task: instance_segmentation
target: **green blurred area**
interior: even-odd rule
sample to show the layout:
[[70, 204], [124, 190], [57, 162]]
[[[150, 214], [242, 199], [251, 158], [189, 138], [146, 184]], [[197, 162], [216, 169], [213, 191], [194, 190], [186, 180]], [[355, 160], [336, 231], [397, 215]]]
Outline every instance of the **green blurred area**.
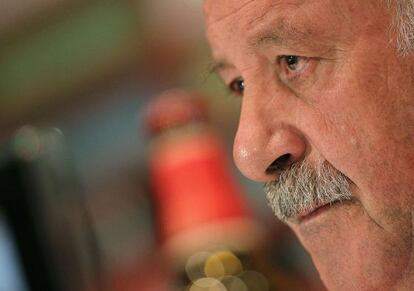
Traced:
[[8, 116], [29, 110], [31, 106], [44, 102], [52, 98], [56, 98], [64, 92], [88, 80], [93, 80], [107, 71], [128, 60], [136, 48], [137, 20], [137, 14], [133, 3], [129, 1], [96, 1], [91, 4], [85, 5], [70, 12], [35, 31], [15, 39], [0, 47], [0, 114], [4, 120]]

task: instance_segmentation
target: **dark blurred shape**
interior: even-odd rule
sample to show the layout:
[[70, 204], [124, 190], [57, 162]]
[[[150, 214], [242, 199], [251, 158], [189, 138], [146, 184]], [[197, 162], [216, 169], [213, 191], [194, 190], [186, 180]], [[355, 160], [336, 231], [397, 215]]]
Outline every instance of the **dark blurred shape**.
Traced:
[[[23, 285], [27, 286], [29, 291], [55, 291], [94, 290], [98, 283], [97, 270], [99, 263], [97, 259], [94, 238], [88, 219], [88, 215], [80, 197], [80, 190], [68, 159], [68, 154], [65, 148], [63, 134], [57, 129], [39, 129], [29, 126], [25, 126], [18, 131], [15, 137], [0, 151], [0, 212], [3, 216], [10, 232], [22, 269]], [[81, 256], [81, 249], [88, 252], [87, 256]]]

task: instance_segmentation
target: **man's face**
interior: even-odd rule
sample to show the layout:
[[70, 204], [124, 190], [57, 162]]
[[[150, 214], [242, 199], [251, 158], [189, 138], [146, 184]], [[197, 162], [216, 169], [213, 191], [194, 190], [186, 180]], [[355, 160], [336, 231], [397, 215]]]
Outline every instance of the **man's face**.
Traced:
[[390, 290], [394, 286], [402, 287], [413, 274], [413, 247], [414, 137], [414, 57], [397, 57], [392, 36], [392, 18], [378, 1], [342, 0], [205, 0], [205, 9], [208, 36], [217, 65], [216, 69], [226, 83], [237, 93], [243, 94], [241, 116], [234, 147], [234, 158], [239, 168], [247, 177], [260, 182], [278, 181], [281, 168], [304, 161], [311, 167], [327, 164], [348, 181], [352, 198], [343, 203], [333, 203], [311, 213], [302, 213], [287, 222], [310, 253], [327, 287], [334, 290]]

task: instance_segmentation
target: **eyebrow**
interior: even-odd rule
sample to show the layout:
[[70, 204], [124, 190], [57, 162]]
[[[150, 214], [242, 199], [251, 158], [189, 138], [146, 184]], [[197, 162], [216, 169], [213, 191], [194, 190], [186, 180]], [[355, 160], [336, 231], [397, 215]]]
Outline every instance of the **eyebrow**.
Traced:
[[309, 29], [303, 29], [299, 28], [289, 25], [282, 21], [274, 28], [259, 33], [253, 37], [248, 40], [248, 44], [250, 48], [257, 48], [269, 44], [284, 47], [282, 46], [303, 45], [307, 43], [312, 40], [315, 40], [316, 33]]
[[217, 60], [219, 61], [212, 61], [212, 62], [208, 64], [207, 71], [208, 75], [215, 74], [216, 74], [225, 69], [231, 67], [231, 65], [225, 61]]

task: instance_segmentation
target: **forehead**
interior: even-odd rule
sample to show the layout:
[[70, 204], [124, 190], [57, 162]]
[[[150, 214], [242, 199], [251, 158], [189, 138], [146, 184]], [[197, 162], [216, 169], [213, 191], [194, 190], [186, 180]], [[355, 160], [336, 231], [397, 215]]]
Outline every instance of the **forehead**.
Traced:
[[223, 1], [211, 0], [204, 0], [204, 11], [207, 19], [207, 23], [212, 23], [220, 21], [232, 16], [232, 15], [239, 14], [243, 15], [245, 17], [259, 17], [269, 12], [269, 8], [274, 8], [279, 6], [288, 5], [299, 5], [307, 0], [243, 0], [239, 1], [235, 0], [227, 0]]
[[308, 34], [326, 39], [330, 37], [337, 38], [350, 36], [354, 35], [354, 29], [362, 29], [361, 24], [365, 27], [378, 25], [379, 0], [273, 0], [227, 0], [223, 1], [211, 0], [205, 0], [204, 7], [208, 37], [214, 52], [225, 50], [231, 44], [239, 46], [247, 45], [247, 40], [268, 30], [281, 28], [285, 32], [291, 35], [296, 33], [296, 36]]
[[[271, 14], [290, 14], [295, 13], [295, 8], [299, 8], [304, 5], [308, 11], [312, 12], [316, 7], [321, 8], [327, 11], [343, 14], [349, 13], [358, 14], [364, 9], [368, 8], [370, 10], [385, 6], [383, 0], [304, 0], [225, 0], [221, 1], [215, 0], [204, 0], [204, 11], [206, 18], [208, 24], [224, 21], [229, 18], [236, 15], [241, 21], [247, 19], [261, 18], [266, 15]], [[329, 15], [319, 14], [319, 21], [329, 16]]]
[[[228, 46], [231, 41], [237, 42], [239, 46], [243, 45], [242, 42], [246, 42], [248, 38], [260, 33], [260, 31], [269, 28], [275, 28], [279, 26], [286, 26], [294, 20], [297, 24], [305, 22], [307, 15], [311, 13], [315, 2], [342, 1], [340, 0], [240, 0], [242, 1], [232, 0], [221, 1], [213, 0], [206, 0], [204, 7], [208, 37], [213, 47], [214, 52], [220, 45]], [[318, 13], [330, 14], [333, 12], [321, 11]], [[328, 6], [324, 4], [325, 10], [328, 10]], [[306, 29], [310, 30], [310, 26]]]

